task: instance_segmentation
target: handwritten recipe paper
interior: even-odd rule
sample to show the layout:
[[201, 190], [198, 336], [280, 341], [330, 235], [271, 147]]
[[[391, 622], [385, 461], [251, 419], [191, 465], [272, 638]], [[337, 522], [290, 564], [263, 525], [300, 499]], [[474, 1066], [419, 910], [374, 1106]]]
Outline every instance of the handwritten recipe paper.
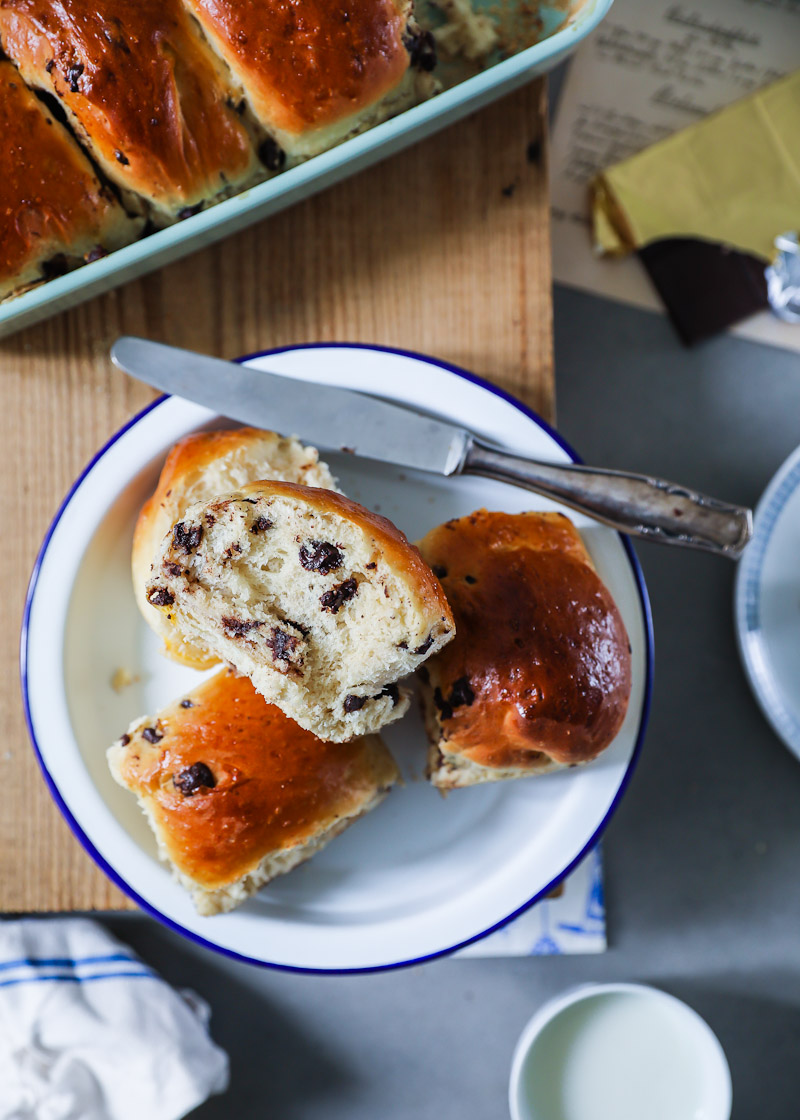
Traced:
[[[561, 92], [553, 135], [551, 169], [553, 280], [640, 307], [663, 311], [662, 305], [638, 259], [611, 260], [597, 257], [592, 250], [586, 186], [596, 172], [701, 119], [800, 67], [800, 0], [704, 0], [700, 5], [648, 0], [616, 0], [607, 18], [574, 56]], [[732, 328], [735, 335], [800, 351], [800, 325], [784, 323], [765, 311]]]

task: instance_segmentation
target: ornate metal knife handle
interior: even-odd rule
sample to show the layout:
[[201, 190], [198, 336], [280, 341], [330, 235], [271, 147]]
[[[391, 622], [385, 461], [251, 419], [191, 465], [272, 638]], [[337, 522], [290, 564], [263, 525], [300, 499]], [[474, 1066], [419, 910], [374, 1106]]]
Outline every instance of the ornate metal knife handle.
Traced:
[[521, 486], [560, 501], [624, 533], [660, 543], [706, 550], [735, 560], [739, 558], [752, 535], [752, 511], [746, 508], [729, 504], [661, 479], [619, 471], [598, 469], [575, 464], [557, 465], [531, 460], [493, 449], [474, 439], [469, 445], [461, 467], [462, 472], [487, 476]]

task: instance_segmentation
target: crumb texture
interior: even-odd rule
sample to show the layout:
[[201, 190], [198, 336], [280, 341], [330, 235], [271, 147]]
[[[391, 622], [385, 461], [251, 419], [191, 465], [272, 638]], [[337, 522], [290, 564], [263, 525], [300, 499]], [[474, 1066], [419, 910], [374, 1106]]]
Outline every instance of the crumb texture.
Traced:
[[259, 692], [302, 726], [327, 740], [342, 740], [377, 729], [403, 715], [409, 700], [396, 684], [453, 637], [453, 619], [439, 582], [415, 549], [391, 523], [336, 493], [282, 483], [256, 482], [231, 495], [191, 506], [163, 539], [145, 595], [176, 626], [184, 642], [230, 664], [251, 679]]
[[167, 616], [153, 608], [170, 604], [165, 600], [160, 603], [146, 599], [146, 585], [151, 575], [154, 556], [165, 536], [189, 506], [235, 490], [257, 479], [273, 479], [328, 489], [337, 489], [336, 481], [316, 449], [276, 433], [247, 427], [237, 429], [195, 433], [179, 441], [169, 453], [153, 495], [142, 510], [135, 529], [132, 564], [134, 590], [140, 611], [150, 627], [163, 639], [166, 656], [195, 668], [210, 668], [219, 660], [207, 651], [183, 640]]

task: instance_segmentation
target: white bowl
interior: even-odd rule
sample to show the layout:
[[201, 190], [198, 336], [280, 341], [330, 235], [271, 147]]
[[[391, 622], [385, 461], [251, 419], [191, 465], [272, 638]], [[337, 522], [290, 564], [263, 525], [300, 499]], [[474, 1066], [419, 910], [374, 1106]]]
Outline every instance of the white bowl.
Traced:
[[[244, 960], [281, 967], [325, 971], [374, 969], [412, 963], [451, 951], [494, 930], [550, 891], [597, 840], [626, 786], [644, 733], [651, 683], [652, 641], [646, 593], [631, 546], [610, 529], [574, 515], [599, 572], [619, 605], [632, 644], [633, 690], [625, 725], [605, 753], [586, 767], [533, 779], [458, 790], [445, 800], [422, 779], [426, 738], [416, 709], [384, 736], [403, 770], [406, 784], [306, 865], [273, 883], [233, 913], [202, 918], [158, 858], [154, 841], [133, 797], [111, 780], [104, 750], [137, 716], [150, 713], [197, 683], [197, 673], [165, 660], [134, 602], [130, 578], [131, 537], [138, 510], [152, 491], [167, 451], [177, 439], [199, 428], [227, 423], [199, 406], [168, 397], [138, 416], [102, 450], [73, 488], [45, 540], [30, 586], [22, 643], [23, 691], [32, 739], [51, 789], [79, 840], [117, 883], [152, 914], [194, 939]], [[523, 406], [460, 370], [415, 355], [366, 347], [325, 346], [290, 349], [250, 359], [252, 364], [295, 378], [360, 389], [446, 416], [511, 449], [556, 461], [569, 461], [571, 454], [559, 438]], [[334, 453], [326, 456], [349, 496], [389, 516], [414, 540], [442, 521], [482, 506], [512, 511], [559, 508], [549, 501], [502, 483], [480, 478], [443, 479]], [[139, 680], [119, 694], [108, 685], [116, 667], [127, 667]]]
[[[730, 1072], [722, 1047], [706, 1022], [690, 1006], [662, 991], [645, 985], [616, 983], [583, 985], [549, 1001], [530, 1020], [520, 1038], [513, 1057], [509, 1089], [509, 1106], [512, 1120], [730, 1120], [732, 1094]], [[542, 1067], [542, 1077], [536, 1076], [539, 1063]]]

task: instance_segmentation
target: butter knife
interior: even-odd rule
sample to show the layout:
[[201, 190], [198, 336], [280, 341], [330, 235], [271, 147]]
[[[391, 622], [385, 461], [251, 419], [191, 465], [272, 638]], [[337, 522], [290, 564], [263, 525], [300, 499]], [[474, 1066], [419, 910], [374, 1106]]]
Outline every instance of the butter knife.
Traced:
[[123, 371], [157, 389], [193, 401], [237, 421], [298, 436], [324, 449], [346, 449], [360, 456], [446, 476], [468, 474], [487, 476], [550, 497], [626, 534], [660, 543], [702, 549], [737, 560], [752, 535], [752, 511], [650, 476], [573, 464], [557, 465], [522, 457], [484, 443], [466, 430], [363, 393], [286, 377], [127, 335], [113, 343], [111, 359]]

